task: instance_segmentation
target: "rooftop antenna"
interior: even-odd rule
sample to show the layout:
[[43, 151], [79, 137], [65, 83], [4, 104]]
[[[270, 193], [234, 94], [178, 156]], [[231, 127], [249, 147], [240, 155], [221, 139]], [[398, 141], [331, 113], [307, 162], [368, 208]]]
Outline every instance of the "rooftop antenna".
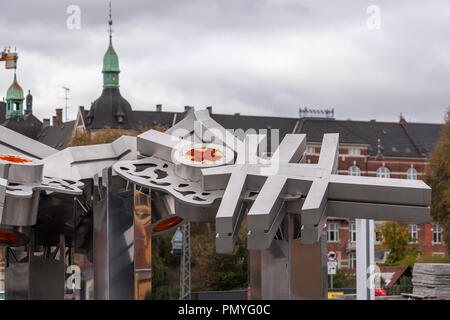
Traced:
[[68, 101], [70, 98], [68, 97], [68, 93], [70, 90], [70, 88], [64, 86], [62, 87], [65, 91], [65, 97], [63, 98], [65, 101], [65, 120], [67, 123], [68, 119], [68, 110], [70, 107], [68, 105]]

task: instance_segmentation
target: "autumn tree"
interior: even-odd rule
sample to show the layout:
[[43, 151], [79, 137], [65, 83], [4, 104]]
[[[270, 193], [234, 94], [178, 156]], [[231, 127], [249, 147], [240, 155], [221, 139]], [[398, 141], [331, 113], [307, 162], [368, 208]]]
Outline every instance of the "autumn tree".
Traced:
[[110, 143], [114, 141], [124, 135], [131, 136], [137, 136], [140, 132], [137, 130], [114, 129], [107, 127], [103, 128], [105, 129], [101, 129], [95, 132], [78, 131], [70, 138], [69, 143], [69, 147], [78, 146]]
[[390, 253], [385, 264], [389, 265], [393, 265], [410, 264], [404, 262], [410, 261], [414, 261], [417, 257], [420, 252], [418, 249], [418, 246], [416, 242], [411, 243], [411, 238], [408, 226], [406, 223], [402, 223], [394, 222], [388, 221], [390, 222], [384, 222], [379, 228], [380, 233], [381, 231], [383, 237], [383, 241], [381, 247], [384, 249], [390, 250]]
[[440, 225], [443, 230], [443, 237], [446, 244], [448, 253], [450, 253], [450, 169], [450, 108], [449, 108], [446, 115], [445, 124], [442, 128], [440, 138], [436, 143], [431, 155], [425, 178], [425, 182], [432, 188], [432, 193], [431, 212], [432, 220]]
[[[122, 136], [136, 136], [143, 132], [149, 130], [149, 127], [139, 126], [138, 125], [137, 129], [132, 129], [112, 128], [108, 127], [94, 131], [89, 132], [85, 130], [81, 131], [77, 131], [70, 137], [69, 144], [70, 147], [77, 146], [89, 145], [110, 143], [114, 141]], [[169, 128], [161, 124], [157, 124], [151, 128], [153, 129], [162, 132], [166, 131]]]

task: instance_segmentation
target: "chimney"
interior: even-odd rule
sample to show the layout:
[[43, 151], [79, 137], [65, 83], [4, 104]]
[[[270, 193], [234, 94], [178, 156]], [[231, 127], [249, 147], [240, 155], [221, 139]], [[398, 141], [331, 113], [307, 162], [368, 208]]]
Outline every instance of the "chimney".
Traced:
[[83, 117], [84, 115], [84, 106], [79, 106], [79, 110], [81, 113]]
[[61, 108], [57, 108], [56, 111], [56, 123], [54, 123], [54, 126], [59, 126], [64, 122], [62, 121], [63, 115], [63, 109]]
[[52, 116], [52, 126], [56, 126], [56, 116]]
[[50, 126], [50, 119], [46, 118], [44, 118], [43, 121], [43, 127], [42, 127], [43, 129]]
[[212, 115], [212, 106], [208, 106], [207, 109], [210, 115]]
[[192, 108], [189, 106], [185, 106], [184, 109], [185, 112], [187, 112]]
[[156, 110], [157, 112], [161, 112], [162, 110], [162, 105], [161, 104], [157, 104], [156, 106]]

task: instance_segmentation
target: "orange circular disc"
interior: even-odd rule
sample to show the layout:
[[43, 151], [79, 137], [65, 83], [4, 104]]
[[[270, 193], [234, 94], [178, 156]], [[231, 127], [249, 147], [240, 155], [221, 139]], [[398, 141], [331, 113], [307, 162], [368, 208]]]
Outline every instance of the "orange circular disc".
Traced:
[[17, 156], [7, 155], [0, 155], [0, 160], [2, 160], [15, 163], [28, 163], [32, 162], [31, 160], [21, 157]]
[[208, 163], [215, 162], [223, 158], [223, 154], [219, 150], [212, 148], [204, 147], [199, 148], [191, 149], [190, 151], [186, 152], [185, 157], [190, 160], [196, 162]]
[[0, 243], [8, 244], [12, 244], [16, 243], [20, 241], [20, 239], [16, 234], [8, 232], [2, 231], [0, 231]]
[[170, 218], [165, 220], [157, 224], [153, 229], [153, 230], [157, 232], [164, 231], [180, 223], [183, 219], [179, 217], [172, 217]]

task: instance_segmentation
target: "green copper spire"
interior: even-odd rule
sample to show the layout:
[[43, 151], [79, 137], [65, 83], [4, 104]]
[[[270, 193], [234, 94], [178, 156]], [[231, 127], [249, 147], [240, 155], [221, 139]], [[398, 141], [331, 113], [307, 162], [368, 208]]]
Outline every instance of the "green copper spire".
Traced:
[[110, 33], [109, 38], [109, 46], [104, 56], [103, 61], [103, 67], [102, 71], [103, 75], [104, 88], [109, 87], [119, 87], [119, 72], [120, 74], [119, 65], [119, 61], [118, 56], [115, 51], [112, 44], [112, 26], [111, 3], [110, 4], [110, 10], [108, 23], [110, 27], [109, 32]]
[[24, 96], [22, 88], [20, 86], [17, 81], [16, 76], [16, 72], [14, 75], [14, 80], [12, 84], [7, 91], [6, 99], [7, 103], [6, 112], [6, 118], [8, 118], [14, 116], [22, 116], [23, 114], [23, 104]]

